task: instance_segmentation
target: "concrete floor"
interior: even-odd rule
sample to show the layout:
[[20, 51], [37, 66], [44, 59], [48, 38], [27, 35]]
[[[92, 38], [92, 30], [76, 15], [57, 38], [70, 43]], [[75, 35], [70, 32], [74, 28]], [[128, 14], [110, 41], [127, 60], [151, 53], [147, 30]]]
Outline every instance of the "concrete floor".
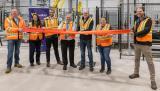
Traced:
[[[24, 65], [25, 66], [21, 69], [15, 68], [13, 66], [13, 71], [9, 74], [5, 74], [6, 64], [6, 59], [7, 51], [6, 46], [0, 47], [0, 57], [1, 55], [0, 62], [0, 91], [136, 91], [152, 91], [150, 87], [149, 73], [148, 70], [147, 65], [145, 61], [141, 61], [140, 76], [141, 76], [139, 79], [131, 80], [127, 76], [133, 73], [134, 63], [134, 57], [132, 56], [123, 56], [122, 59], [119, 59], [119, 54], [118, 50], [112, 50], [111, 52], [112, 66], [112, 74], [108, 76], [104, 73], [99, 73], [100, 66], [100, 62], [99, 53], [94, 52], [94, 60], [96, 63], [95, 70], [92, 74], [87, 67], [84, 71], [82, 71], [68, 67], [68, 68], [67, 72], [62, 70], [62, 66], [58, 65], [56, 65], [53, 49], [51, 55], [51, 61], [52, 65], [50, 68], [46, 68], [46, 63], [45, 54], [41, 54], [41, 61], [42, 65], [38, 66], [32, 67], [29, 66], [28, 53], [28, 48], [26, 44], [21, 45], [26, 47], [21, 47], [21, 59], [20, 63]], [[156, 78], [158, 87], [160, 88], [160, 61], [158, 62], [159, 59], [153, 59], [155, 60], [156, 74]], [[80, 53], [78, 48], [76, 48], [75, 55], [75, 64], [76, 62], [77, 64], [80, 59]], [[156, 90], [160, 91], [160, 89]]]

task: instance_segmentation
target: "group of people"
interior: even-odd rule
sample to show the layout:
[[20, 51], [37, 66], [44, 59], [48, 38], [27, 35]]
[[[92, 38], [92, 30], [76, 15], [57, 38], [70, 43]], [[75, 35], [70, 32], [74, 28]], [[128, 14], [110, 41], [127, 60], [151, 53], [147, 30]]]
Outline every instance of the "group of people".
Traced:
[[[63, 70], [67, 70], [68, 60], [69, 59], [70, 65], [71, 67], [76, 68], [77, 68], [77, 66], [74, 62], [75, 39], [75, 35], [69, 34], [59, 34], [45, 33], [45, 34], [38, 32], [30, 32], [29, 35], [29, 56], [30, 66], [35, 66], [34, 61], [35, 59], [37, 65], [41, 65], [40, 58], [41, 53], [40, 49], [41, 45], [41, 41], [45, 36], [46, 40], [46, 58], [47, 62], [46, 66], [50, 68], [50, 53], [51, 47], [52, 45], [54, 50], [57, 63], [58, 64], [63, 65]], [[138, 17], [132, 30], [131, 34], [134, 34], [135, 46], [135, 69], [133, 74], [128, 77], [131, 79], [137, 78], [139, 77], [139, 73], [140, 61], [141, 53], [143, 53], [146, 58], [148, 65], [150, 73], [151, 81], [151, 88], [155, 90], [157, 89], [157, 87], [155, 79], [155, 70], [152, 58], [151, 48], [152, 40], [152, 19], [144, 15], [144, 9], [140, 6], [137, 10], [136, 14]], [[13, 56], [14, 54], [15, 66], [14, 64], [15, 67], [22, 68], [22, 66], [19, 62], [20, 58], [19, 59], [21, 41], [23, 37], [23, 28], [27, 26], [26, 25], [23, 19], [18, 13], [17, 9], [13, 8], [11, 12], [10, 16], [5, 19], [4, 28], [5, 26], [6, 35], [8, 42], [7, 68], [6, 73], [10, 73], [12, 70], [11, 68], [13, 60]], [[32, 19], [30, 23], [29, 24], [29, 28], [39, 28], [46, 27], [44, 28], [49, 29], [53, 30], [56, 29], [61, 29], [61, 31], [92, 31], [94, 24], [94, 22], [93, 18], [89, 16], [89, 11], [84, 11], [83, 14], [78, 23], [78, 27], [75, 27], [75, 24], [72, 20], [71, 14], [67, 14], [65, 20], [60, 23], [59, 25], [58, 20], [59, 19], [55, 16], [55, 12], [54, 10], [50, 10], [50, 14], [48, 17], [44, 18], [44, 25], [42, 25], [39, 16], [35, 13], [32, 14]], [[100, 72], [103, 73], [105, 70], [105, 64], [107, 64], [107, 70], [106, 74], [111, 74], [111, 63], [110, 52], [112, 44], [112, 35], [98, 34], [96, 36], [96, 42], [100, 54], [101, 66]], [[83, 70], [85, 67], [85, 55], [86, 47], [88, 51], [89, 67], [91, 72], [94, 71], [94, 65], [92, 49], [92, 35], [84, 34], [80, 34], [80, 43], [81, 61], [80, 65], [79, 70]], [[101, 23], [96, 26], [96, 30], [109, 31], [111, 27], [111, 25], [107, 23], [106, 19], [101, 17], [100, 22]], [[62, 61], [60, 60], [58, 48], [58, 40], [60, 39], [62, 55]], [[69, 58], [67, 57], [67, 50], [69, 50]], [[34, 53], [36, 53], [36, 57], [34, 59]]]

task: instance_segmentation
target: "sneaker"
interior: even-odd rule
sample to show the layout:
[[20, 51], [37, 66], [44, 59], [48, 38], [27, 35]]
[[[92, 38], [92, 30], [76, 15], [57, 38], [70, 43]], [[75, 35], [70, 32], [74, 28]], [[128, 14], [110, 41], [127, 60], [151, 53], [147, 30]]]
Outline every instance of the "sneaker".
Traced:
[[139, 74], [133, 74], [128, 77], [131, 79], [139, 78]]

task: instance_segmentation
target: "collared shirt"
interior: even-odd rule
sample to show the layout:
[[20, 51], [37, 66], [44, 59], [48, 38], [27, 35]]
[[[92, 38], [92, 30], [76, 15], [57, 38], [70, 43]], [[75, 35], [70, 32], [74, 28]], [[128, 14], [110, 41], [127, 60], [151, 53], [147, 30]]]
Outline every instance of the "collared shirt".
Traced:
[[18, 26], [19, 21], [20, 20], [16, 17], [14, 17], [14, 20]]
[[[71, 40], [68, 35], [69, 34], [65, 34], [65, 40]], [[70, 31], [68, 30], [69, 28], [69, 23], [66, 23], [66, 31]]]
[[[69, 40], [73, 40], [71, 39], [70, 38], [68, 34], [65, 34], [65, 40]], [[68, 30], [70, 26], [69, 23], [66, 23], [66, 31], [70, 31]], [[73, 24], [73, 28], [72, 26], [73, 31], [75, 31], [76, 27], [75, 21]], [[63, 21], [58, 27], [58, 29], [61, 29], [63, 26]]]
[[[92, 35], [86, 35], [80, 34], [80, 39], [85, 40], [92, 40]], [[88, 29], [84, 30], [87, 31], [92, 31], [94, 24], [94, 22], [93, 19], [89, 25]], [[85, 24], [90, 17], [87, 18], [85, 22], [84, 19], [84, 17], [82, 17], [82, 19], [84, 22]], [[80, 24], [78, 27], [78, 31], [80, 31]]]
[[143, 20], [142, 19], [141, 21], [139, 17], [136, 21], [136, 27], [135, 36], [138, 37], [142, 37], [149, 33], [150, 31], [151, 25], [152, 27], [152, 23], [151, 19], [148, 20], [145, 26], [145, 29], [143, 31], [139, 32], [137, 32], [137, 30], [141, 22], [142, 21], [146, 19], [148, 17], [145, 16]]
[[[149, 19], [146, 23], [144, 30], [140, 31], [142, 32], [137, 32], [137, 30], [141, 22], [141, 21], [145, 20], [145, 19], [149, 17], [145, 16], [143, 19], [143, 20], [139, 20], [141, 19], [139, 18], [137, 18], [136, 23], [136, 28], [134, 32], [134, 43], [137, 44], [143, 45], [147, 45], [151, 46], [153, 44], [150, 42], [140, 42], [136, 40], [136, 37], [142, 37], [149, 33], [151, 28], [152, 28], [152, 21], [150, 17]], [[134, 28], [133, 27], [133, 29], [134, 29]]]

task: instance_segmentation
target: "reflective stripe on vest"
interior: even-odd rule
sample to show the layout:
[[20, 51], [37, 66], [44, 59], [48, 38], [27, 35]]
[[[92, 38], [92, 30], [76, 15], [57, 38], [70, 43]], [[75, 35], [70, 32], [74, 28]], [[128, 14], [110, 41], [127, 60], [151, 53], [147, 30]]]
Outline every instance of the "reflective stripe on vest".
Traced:
[[[75, 39], [75, 35], [71, 35], [64, 34], [60, 34], [60, 39], [63, 40], [64, 40], [66, 35], [68, 36], [66, 37], [69, 37], [71, 39]], [[73, 26], [73, 22], [70, 22], [69, 25], [68, 31], [73, 31], [73, 28], [72, 30]], [[66, 29], [66, 22], [63, 22], [62, 29]]]
[[[150, 32], [144, 36], [142, 37], [136, 37], [136, 40], [140, 42], [152, 42], [152, 28], [151, 26]], [[141, 21], [141, 22], [138, 28], [137, 27], [137, 32], [140, 32], [144, 30], [147, 22], [149, 19], [149, 18], [144, 19], [146, 20]]]
[[[23, 19], [19, 16], [18, 15], [19, 21], [18, 25], [17, 23], [16, 25], [14, 21], [13, 23], [13, 18], [12, 20], [11, 16], [7, 17], [6, 19], [8, 22], [8, 28], [4, 30], [6, 30], [6, 38], [10, 40], [10, 39], [13, 40], [22, 39], [22, 35], [23, 37], [22, 33], [18, 32], [18, 28], [22, 28], [21, 24], [19, 24], [23, 21], [20, 19]], [[14, 30], [16, 31], [13, 31]]]
[[[55, 29], [53, 28], [58, 28], [58, 22], [57, 18], [54, 18], [52, 19], [48, 17], [45, 19], [45, 27], [48, 28]], [[46, 33], [45, 36], [50, 36], [54, 34], [51, 33]]]
[[93, 19], [92, 18], [88, 18], [88, 20], [84, 23], [83, 19], [81, 17], [80, 22], [80, 30], [84, 30], [88, 29], [90, 24]]
[[[16, 33], [7, 33], [7, 39], [18, 39], [18, 34]], [[19, 38], [22, 39], [22, 33], [19, 33]]]
[[6, 29], [8, 31], [6, 32], [11, 32], [11, 28], [13, 25], [12, 26], [12, 21], [11, 18], [10, 20], [8, 16], [7, 20], [9, 24], [10, 27]]
[[[96, 41], [97, 45], [100, 46], [111, 46], [112, 44], [112, 38], [108, 38], [108, 36], [97, 36]], [[98, 25], [97, 26], [96, 30], [98, 31], [99, 30], [106, 31], [107, 29], [107, 32], [110, 28], [110, 24], [107, 24], [102, 28], [100, 24]]]
[[[36, 33], [32, 32], [30, 33], [29, 34], [29, 40], [37, 40], [37, 39], [41, 40], [43, 36], [42, 33]], [[30, 23], [30, 27], [34, 28], [38, 28], [37, 27], [32, 25], [32, 23]]]

